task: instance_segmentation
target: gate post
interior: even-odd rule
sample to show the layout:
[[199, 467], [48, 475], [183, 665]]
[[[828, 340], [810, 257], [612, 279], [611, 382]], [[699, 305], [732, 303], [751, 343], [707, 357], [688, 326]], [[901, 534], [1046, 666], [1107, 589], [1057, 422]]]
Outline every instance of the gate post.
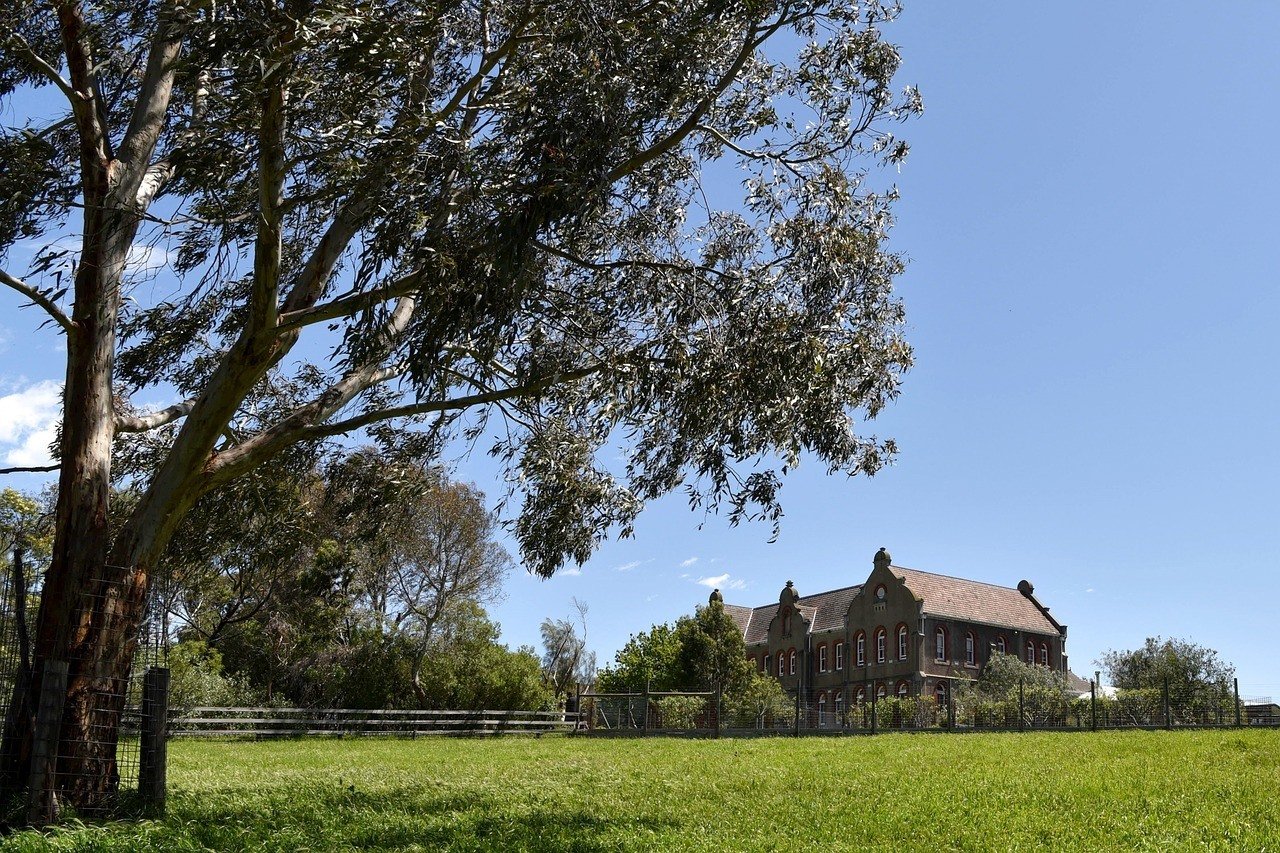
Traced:
[[1091, 682], [1090, 686], [1091, 700], [1090, 704], [1091, 708], [1091, 730], [1097, 732], [1097, 686], [1096, 682]]
[[58, 820], [59, 805], [56, 786], [57, 750], [69, 668], [67, 662], [50, 660], [43, 663], [37, 698], [33, 743], [27, 793], [27, 822], [33, 826], [45, 826]]
[[170, 679], [170, 669], [159, 667], [150, 667], [144, 675], [139, 766], [139, 796], [148, 809], [161, 815], [165, 808], [167, 767], [168, 699]]

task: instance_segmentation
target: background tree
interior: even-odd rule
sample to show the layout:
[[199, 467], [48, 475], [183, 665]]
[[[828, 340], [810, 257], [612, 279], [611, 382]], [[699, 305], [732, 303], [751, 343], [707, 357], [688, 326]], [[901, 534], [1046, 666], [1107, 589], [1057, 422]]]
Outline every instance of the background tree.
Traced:
[[642, 692], [647, 689], [662, 692], [683, 688], [679, 664], [681, 642], [674, 628], [665, 623], [655, 625], [649, 630], [633, 634], [615, 656], [614, 662], [606, 666], [599, 672], [596, 688], [602, 692]]
[[725, 610], [721, 601], [714, 599], [708, 605], [697, 608], [694, 617], [682, 617], [677, 623], [675, 631], [680, 649], [677, 662], [680, 679], [687, 689], [691, 688], [721, 690], [726, 693], [735, 693], [742, 689], [750, 679], [751, 668], [747, 661], [743, 634]]
[[[586, 626], [587, 605], [573, 597], [572, 606], [577, 618], [557, 620], [548, 618], [543, 621], [540, 630], [544, 650], [542, 659], [544, 679], [558, 702], [562, 703], [577, 685], [589, 685], [595, 680], [595, 654], [587, 649]], [[577, 631], [581, 625], [581, 634]]]
[[[893, 397], [911, 360], [891, 282], [902, 264], [884, 248], [894, 193], [867, 179], [860, 159], [900, 162], [908, 150], [883, 125], [919, 111], [919, 95], [890, 88], [900, 59], [877, 29], [897, 8], [816, 0], [670, 4], [494, 1], [421, 6], [399, 3], [58, 0], [16, 6], [0, 26], [0, 99], [25, 86], [40, 86], [65, 109], [9, 120], [0, 138], [0, 246], [44, 240], [27, 274], [0, 270], [0, 282], [40, 308], [68, 339], [56, 532], [34, 643], [34, 661], [70, 661], [55, 790], [43, 792], [50, 816], [61, 797], [87, 811], [110, 798], [120, 698], [105, 687], [127, 674], [153, 571], [194, 503], [289, 449], [368, 429], [384, 442], [403, 442], [384, 422], [415, 431], [409, 442], [427, 460], [454, 438], [492, 437], [519, 511], [511, 523], [527, 567], [547, 576], [567, 559], [584, 561], [606, 531], [628, 532], [643, 503], [686, 483], [696, 503], [725, 508], [730, 519], [779, 519], [778, 474], [810, 452], [832, 471], [875, 473], [895, 447], [857, 431]], [[114, 439], [156, 429], [172, 433], [167, 451], [137, 485], [122, 524], [109, 525]], [[165, 243], [173, 281], [151, 294], [128, 264], [140, 247]], [[714, 208], [701, 183], [741, 175], [741, 197]], [[32, 744], [26, 734], [3, 750], [13, 761], [7, 780], [23, 779]], [[135, 412], [128, 400], [145, 390], [172, 394], [177, 402], [157, 412]], [[770, 38], [786, 34], [802, 47], [789, 65], [764, 52]], [[14, 732], [30, 733], [32, 708], [22, 705]], [[627, 460], [617, 471], [597, 460], [602, 448]]]
[[1108, 681], [1118, 689], [1162, 689], [1168, 683], [1171, 690], [1179, 694], [1190, 694], [1198, 689], [1229, 690], [1235, 673], [1234, 667], [1221, 659], [1216, 651], [1187, 640], [1173, 638], [1165, 639], [1157, 636], [1146, 640], [1141, 648], [1125, 651], [1107, 650], [1097, 663], [1107, 674]]

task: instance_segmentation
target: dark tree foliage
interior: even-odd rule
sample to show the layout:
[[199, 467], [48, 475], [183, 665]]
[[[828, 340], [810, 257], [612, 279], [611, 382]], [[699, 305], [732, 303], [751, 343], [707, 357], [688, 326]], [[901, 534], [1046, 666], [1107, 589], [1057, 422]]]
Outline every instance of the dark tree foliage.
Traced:
[[[902, 264], [885, 246], [894, 194], [865, 179], [868, 164], [901, 161], [907, 150], [888, 125], [921, 109], [915, 90], [893, 91], [899, 56], [879, 30], [898, 13], [895, 4], [791, 0], [623, 3], [552, 0], [420, 4], [339, 0], [53, 0], [15, 5], [0, 24], [0, 98], [39, 85], [55, 109], [7, 118], [0, 133], [0, 255], [18, 240], [44, 242], [29, 270], [0, 269], [0, 282], [37, 305], [68, 339], [57, 530], [35, 638], [35, 661], [71, 661], [56, 779], [42, 802], [47, 817], [64, 801], [88, 811], [109, 797], [115, 776], [111, 732], [121, 708], [99, 685], [127, 673], [153, 570], [194, 503], [292, 449], [356, 431], [433, 461], [453, 439], [484, 439], [509, 472], [511, 520], [526, 566], [543, 575], [586, 557], [609, 531], [627, 534], [645, 501], [684, 486], [694, 504], [724, 509], [729, 519], [779, 519], [779, 475], [809, 453], [834, 472], [875, 473], [895, 451], [862, 428], [894, 395], [911, 360], [892, 283]], [[172, 433], [151, 468], [130, 473], [136, 489], [119, 525], [109, 523], [116, 438], [166, 428]], [[30, 738], [8, 747], [3, 782], [16, 790], [29, 775]], [[158, 412], [135, 412], [129, 400], [160, 391], [179, 400]], [[167, 262], [153, 288], [138, 258], [149, 245]], [[17, 702], [18, 731], [31, 731], [32, 705]], [[119, 618], [104, 619], [98, 603], [112, 596]]]

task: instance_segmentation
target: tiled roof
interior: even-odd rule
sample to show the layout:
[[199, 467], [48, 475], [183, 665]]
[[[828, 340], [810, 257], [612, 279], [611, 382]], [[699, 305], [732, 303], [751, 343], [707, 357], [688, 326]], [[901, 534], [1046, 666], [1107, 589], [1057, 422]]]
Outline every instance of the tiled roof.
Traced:
[[890, 570], [905, 581], [907, 587], [922, 600], [925, 614], [955, 620], [986, 624], [1037, 633], [1057, 634], [1059, 630], [1032, 601], [1017, 589], [894, 566]]
[[[796, 602], [797, 607], [809, 622], [813, 633], [842, 628], [850, 602], [862, 587], [853, 586], [798, 598]], [[765, 606], [750, 608], [734, 605], [726, 605], [726, 609], [744, 631], [744, 640], [747, 645], [763, 643], [767, 637], [768, 627], [776, 613], [779, 605], [774, 603]], [[749, 618], [743, 619], [741, 612], [750, 613]]]
[[[1031, 600], [1017, 589], [910, 569], [892, 566], [891, 571], [905, 582], [907, 587], [922, 600], [925, 614], [938, 617], [1044, 634], [1057, 634], [1059, 629]], [[813, 633], [843, 629], [850, 603], [863, 587], [856, 585], [798, 598], [795, 604], [809, 622]], [[779, 604], [774, 603], [755, 608], [725, 604], [726, 609], [743, 632], [746, 645], [751, 646], [765, 642], [770, 622], [776, 614]]]

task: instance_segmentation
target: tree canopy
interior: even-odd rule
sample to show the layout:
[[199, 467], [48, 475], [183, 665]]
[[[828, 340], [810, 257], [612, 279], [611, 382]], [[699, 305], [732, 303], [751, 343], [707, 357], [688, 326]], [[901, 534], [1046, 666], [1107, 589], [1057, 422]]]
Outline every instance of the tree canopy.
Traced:
[[1179, 693], [1191, 692], [1197, 688], [1228, 689], [1235, 674], [1235, 667], [1220, 658], [1218, 652], [1188, 640], [1173, 638], [1165, 639], [1158, 636], [1146, 640], [1140, 648], [1129, 650], [1107, 650], [1097, 663], [1104, 669], [1111, 684], [1119, 689], [1162, 689], [1167, 681], [1171, 689]]
[[[35, 86], [62, 108], [5, 119], [0, 149], [0, 282], [40, 309], [68, 341], [56, 530], [36, 634], [37, 660], [71, 660], [57, 771], [63, 798], [87, 810], [109, 795], [112, 739], [88, 736], [119, 711], [91, 687], [92, 673], [126, 673], [153, 570], [196, 501], [286, 454], [310, 454], [331, 438], [356, 433], [427, 460], [481, 439], [506, 468], [511, 524], [526, 566], [542, 575], [589, 556], [603, 535], [628, 532], [644, 503], [683, 485], [694, 504], [724, 509], [730, 520], [779, 518], [779, 475], [809, 452], [832, 471], [873, 474], [894, 455], [894, 443], [865, 434], [864, 423], [895, 396], [911, 357], [892, 284], [902, 262], [886, 245], [895, 191], [866, 170], [907, 156], [889, 125], [921, 110], [915, 89], [894, 90], [899, 53], [880, 33], [897, 5], [794, 0], [669, 3], [486, 0], [429, 5], [395, 1], [54, 0], [16, 6], [0, 26], [0, 101]], [[127, 476], [133, 488], [122, 522], [108, 521], [121, 436], [144, 435], [157, 452]], [[40, 247], [25, 271], [15, 268], [15, 241]], [[24, 740], [3, 779], [26, 780]], [[118, 593], [123, 618], [106, 620], [94, 608]], [[138, 409], [159, 394], [175, 401], [155, 411]], [[33, 708], [20, 696], [13, 713], [29, 718]]]

